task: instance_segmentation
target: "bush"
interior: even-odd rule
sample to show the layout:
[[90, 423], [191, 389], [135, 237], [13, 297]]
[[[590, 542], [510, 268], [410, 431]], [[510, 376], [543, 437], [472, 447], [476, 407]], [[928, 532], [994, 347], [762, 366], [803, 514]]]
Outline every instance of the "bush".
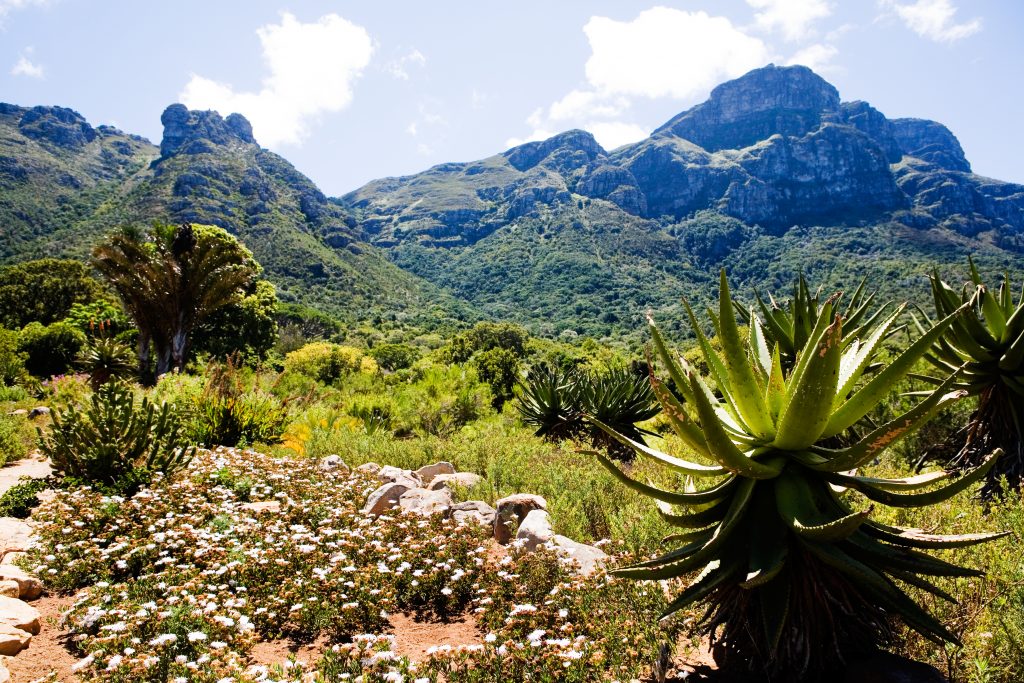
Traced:
[[331, 384], [343, 376], [357, 372], [375, 373], [378, 368], [376, 361], [371, 357], [365, 355], [361, 350], [328, 342], [314, 342], [288, 354], [285, 359], [284, 366], [285, 373], [294, 373], [307, 376], [325, 384]]
[[387, 343], [375, 346], [369, 353], [381, 368], [390, 371], [405, 369], [413, 365], [420, 356], [419, 351], [413, 346], [406, 344], [399, 344]]
[[48, 437], [40, 431], [40, 450], [53, 461], [55, 468], [74, 480], [95, 485], [102, 489], [129, 495], [149, 481], [157, 471], [169, 476], [184, 467], [195, 453], [180, 445], [180, 420], [169, 404], [164, 403], [158, 411], [146, 397], [137, 406], [129, 387], [116, 383], [103, 385], [93, 396], [87, 408], [83, 412], [72, 406], [63, 411], [55, 410], [52, 415], [53, 424]]
[[22, 459], [27, 455], [29, 448], [25, 438], [27, 422], [23, 417], [19, 416], [0, 415], [0, 466], [13, 461]]
[[493, 348], [478, 353], [473, 357], [472, 362], [477, 372], [479, 379], [490, 387], [493, 396], [492, 401], [495, 408], [500, 410], [505, 401], [513, 397], [514, 387], [519, 377], [519, 358], [512, 350], [501, 348]]
[[0, 498], [0, 517], [12, 517], [23, 519], [28, 517], [32, 508], [40, 504], [37, 494], [47, 488], [48, 484], [46, 479], [36, 479], [29, 477], [20, 477], [19, 482], [6, 491]]
[[19, 349], [26, 354], [25, 368], [34, 376], [46, 378], [56, 375], [63, 374], [73, 367], [76, 359], [86, 342], [86, 335], [71, 324], [60, 322], [45, 326], [37, 322], [33, 322], [23, 328], [20, 335]]
[[24, 380], [26, 374], [25, 363], [28, 355], [19, 348], [19, 334], [14, 331], [0, 328], [0, 385], [9, 386]]

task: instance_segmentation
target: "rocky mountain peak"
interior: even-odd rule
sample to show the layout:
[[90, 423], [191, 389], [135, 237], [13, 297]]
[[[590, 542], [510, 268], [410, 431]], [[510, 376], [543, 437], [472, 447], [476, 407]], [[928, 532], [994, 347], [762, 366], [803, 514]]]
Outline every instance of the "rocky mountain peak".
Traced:
[[206, 111], [190, 110], [182, 104], [178, 103], [167, 107], [161, 116], [164, 132], [160, 148], [162, 157], [167, 157], [180, 151], [190, 154], [195, 154], [210, 151], [211, 145], [224, 145], [234, 140], [250, 144], [255, 143], [251, 125], [245, 117], [236, 113], [230, 114], [225, 120], [217, 111]]
[[526, 171], [548, 159], [552, 167], [560, 171], [567, 171], [579, 168], [606, 154], [605, 150], [601, 147], [592, 134], [584, 130], [574, 129], [554, 136], [546, 140], [526, 143], [506, 151], [505, 156], [513, 167], [520, 171]]
[[904, 153], [935, 165], [947, 170], [967, 172], [971, 172], [971, 167], [956, 136], [946, 126], [934, 121], [912, 118], [892, 119], [893, 135]]
[[835, 87], [804, 66], [779, 67], [768, 65], [715, 88], [707, 101], [677, 116], [655, 131], [653, 135], [674, 135], [691, 141], [710, 151], [748, 147], [775, 134], [801, 136], [819, 127], [824, 115], [838, 110], [840, 106], [839, 94]]
[[78, 149], [96, 139], [97, 133], [81, 114], [71, 109], [57, 106], [38, 106], [27, 109], [10, 106], [5, 112], [21, 114], [17, 126], [23, 135], [36, 140], [48, 142], [59, 147], [71, 149]]

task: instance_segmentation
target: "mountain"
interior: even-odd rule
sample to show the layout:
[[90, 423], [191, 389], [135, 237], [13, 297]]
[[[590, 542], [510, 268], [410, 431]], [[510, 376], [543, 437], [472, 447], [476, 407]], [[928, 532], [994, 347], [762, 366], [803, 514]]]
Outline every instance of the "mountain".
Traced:
[[850, 285], [857, 275], [871, 275], [888, 294], [915, 296], [895, 291], [934, 264], [960, 267], [969, 252], [993, 266], [1014, 263], [1024, 246], [1024, 186], [975, 176], [954, 134], [936, 121], [888, 118], [865, 102], [842, 102], [837, 89], [807, 68], [769, 66], [714, 88], [708, 100], [671, 119], [640, 142], [607, 152], [585, 131], [570, 131], [475, 162], [442, 164], [415, 175], [374, 181], [338, 200], [360, 220], [371, 243], [388, 250], [397, 264], [469, 300], [490, 315], [514, 318], [546, 333], [608, 334], [640, 325], [643, 310], [653, 307], [679, 319], [678, 295], [707, 299], [717, 267], [727, 266], [743, 286], [780, 287], [799, 268], [834, 286]]
[[380, 250], [368, 244], [358, 223], [343, 206], [329, 201], [312, 182], [281, 157], [259, 146], [246, 119], [237, 113], [224, 118], [215, 112], [191, 111], [177, 103], [163, 112], [164, 134], [160, 146], [106, 126], [93, 127], [78, 114], [66, 108], [0, 106], [0, 260], [10, 261], [49, 255], [84, 257], [102, 235], [121, 224], [160, 221], [213, 223], [225, 228], [250, 248], [278, 289], [281, 300], [302, 302], [348, 320], [364, 320], [387, 314], [436, 323], [454, 313], [462, 318], [471, 310], [429, 283], [395, 266]]
[[84, 256], [100, 236], [119, 224], [154, 219], [209, 222], [225, 227], [252, 249], [285, 300], [307, 303], [352, 322], [387, 317], [432, 325], [483, 316], [520, 322], [541, 335], [641, 337], [645, 310], [653, 310], [670, 330], [682, 322], [681, 295], [699, 304], [713, 298], [719, 267], [728, 268], [737, 293], [784, 288], [798, 269], [828, 288], [849, 287], [864, 276], [886, 296], [926, 300], [925, 273], [937, 265], [956, 278], [970, 253], [986, 269], [1016, 267], [1024, 250], [1024, 186], [976, 176], [954, 134], [940, 123], [918, 119], [889, 119], [866, 102], [843, 102], [836, 88], [807, 68], [768, 66], [714, 88], [708, 100], [672, 118], [641, 142], [605, 151], [589, 132], [575, 130], [521, 145], [478, 161], [442, 164], [414, 175], [376, 180], [340, 198], [329, 198], [284, 159], [259, 146], [246, 119], [172, 105], [163, 113], [164, 134], [160, 146], [106, 126], [94, 127], [68, 108], [0, 105], [0, 262], [56, 254]]

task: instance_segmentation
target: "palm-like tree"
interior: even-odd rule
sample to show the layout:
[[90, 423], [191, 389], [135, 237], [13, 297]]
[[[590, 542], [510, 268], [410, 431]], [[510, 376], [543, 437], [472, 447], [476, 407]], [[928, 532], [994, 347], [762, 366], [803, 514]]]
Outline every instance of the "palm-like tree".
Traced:
[[144, 378], [148, 373], [151, 355], [155, 357], [156, 376], [173, 369], [182, 370], [187, 362], [191, 335], [200, 322], [216, 310], [236, 302], [259, 273], [259, 267], [248, 250], [222, 229], [211, 226], [185, 224], [178, 227], [156, 224], [146, 232], [131, 228], [121, 230], [93, 249], [93, 264], [118, 294], [139, 331], [138, 353], [140, 373]]

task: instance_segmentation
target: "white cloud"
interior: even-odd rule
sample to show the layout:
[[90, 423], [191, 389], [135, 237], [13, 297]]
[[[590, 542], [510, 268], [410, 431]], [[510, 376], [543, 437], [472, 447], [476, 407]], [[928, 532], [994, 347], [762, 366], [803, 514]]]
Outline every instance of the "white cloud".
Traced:
[[418, 135], [418, 125], [416, 121], [413, 121], [407, 126], [406, 131], [409, 135], [414, 136]]
[[937, 42], [954, 42], [974, 34], [982, 29], [982, 20], [977, 17], [963, 23], [955, 23], [956, 8], [950, 0], [919, 0], [911, 4], [904, 5], [891, 0], [881, 0], [881, 5], [892, 9], [908, 28], [921, 36]]
[[827, 73], [830, 69], [832, 60], [837, 56], [838, 50], [835, 46], [825, 43], [817, 43], [806, 47], [798, 51], [786, 61], [786, 65], [801, 65], [806, 66], [819, 73]]
[[647, 137], [651, 131], [636, 124], [614, 121], [592, 123], [585, 126], [585, 129], [592, 133], [597, 141], [605, 150], [611, 150], [626, 144], [639, 141]]
[[405, 55], [389, 62], [385, 65], [384, 70], [393, 77], [400, 80], [409, 80], [408, 66], [416, 66], [423, 67], [426, 63], [426, 58], [418, 49], [414, 49]]
[[747, 4], [756, 11], [754, 16], [757, 27], [768, 32], [780, 30], [784, 38], [789, 41], [798, 40], [807, 36], [814, 22], [832, 15], [832, 8], [827, 0], [746, 0]]
[[14, 76], [19, 76], [32, 78], [41, 80], [45, 78], [45, 71], [43, 66], [30, 60], [29, 57], [33, 52], [33, 48], [29, 47], [19, 55], [19, 59], [11, 69], [10, 74]]
[[14, 11], [33, 6], [43, 6], [49, 4], [50, 0], [0, 0], [0, 23], [9, 14]]
[[736, 27], [726, 17], [713, 17], [702, 11], [690, 12], [662, 7], [655, 7], [642, 12], [631, 21], [620, 21], [593, 15], [583, 28], [592, 52], [585, 66], [587, 86], [574, 89], [549, 106], [537, 109], [525, 120], [532, 132], [525, 136], [507, 139], [508, 146], [549, 138], [554, 132], [576, 127], [590, 131], [604, 148], [610, 149], [645, 138], [651, 128], [624, 119], [633, 99], [669, 97], [679, 100], [692, 100], [720, 82], [739, 76], [770, 61], [771, 53], [764, 42]]
[[639, 14], [633, 21], [621, 22], [605, 17], [593, 16], [583, 28], [593, 52], [586, 64], [586, 78], [596, 90], [605, 94], [653, 97], [671, 96], [677, 99], [688, 99], [702, 93], [723, 80], [734, 78], [769, 61], [770, 54], [766, 45], [759, 39], [748, 35], [734, 26], [727, 17], [713, 17], [702, 11], [690, 12], [655, 6]]
[[257, 140], [269, 147], [300, 143], [308, 134], [309, 123], [321, 114], [342, 110], [352, 102], [354, 83], [369, 62], [373, 51], [373, 44], [366, 30], [335, 14], [329, 14], [312, 23], [300, 23], [291, 13], [282, 13], [280, 24], [270, 24], [257, 29], [264, 60], [270, 72], [258, 92], [238, 92], [231, 86], [194, 74], [179, 95], [181, 101], [191, 108], [213, 108], [224, 114], [240, 112], [251, 121]]

